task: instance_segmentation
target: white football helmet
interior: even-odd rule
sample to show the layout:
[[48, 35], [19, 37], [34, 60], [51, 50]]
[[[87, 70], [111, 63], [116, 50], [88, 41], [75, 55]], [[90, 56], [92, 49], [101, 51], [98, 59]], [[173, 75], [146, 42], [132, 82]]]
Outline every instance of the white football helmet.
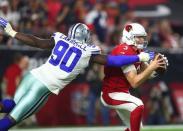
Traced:
[[[123, 30], [122, 41], [123, 42], [129, 45], [133, 45], [137, 47], [139, 49], [143, 49], [147, 47], [148, 41], [146, 40], [147, 38], [147, 34], [144, 28], [141, 24], [135, 23], [130, 23], [132, 24], [127, 24]], [[144, 43], [137, 44], [135, 38], [137, 36], [143, 36], [145, 38]]]
[[80, 23], [76, 23], [78, 24], [75, 24], [69, 28], [68, 35], [69, 38], [77, 40], [81, 42], [82, 43], [86, 43], [90, 44], [91, 42], [91, 34], [89, 28], [88, 29], [87, 25]]

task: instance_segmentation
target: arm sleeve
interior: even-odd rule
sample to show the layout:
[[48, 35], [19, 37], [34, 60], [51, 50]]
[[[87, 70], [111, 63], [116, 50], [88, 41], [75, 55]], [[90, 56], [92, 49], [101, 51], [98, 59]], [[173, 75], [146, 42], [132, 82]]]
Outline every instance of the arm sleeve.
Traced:
[[136, 66], [132, 64], [130, 65], [121, 67], [122, 70], [124, 74], [128, 73], [129, 72], [135, 70], [133, 71], [137, 71], [135, 67]]
[[123, 67], [121, 66], [132, 64], [139, 61], [139, 57], [136, 55], [132, 55], [126, 56], [128, 55], [122, 55], [116, 56], [108, 55], [107, 58], [107, 66], [119, 67]]
[[93, 45], [90, 47], [91, 55], [96, 55], [101, 54], [101, 48], [99, 46]]

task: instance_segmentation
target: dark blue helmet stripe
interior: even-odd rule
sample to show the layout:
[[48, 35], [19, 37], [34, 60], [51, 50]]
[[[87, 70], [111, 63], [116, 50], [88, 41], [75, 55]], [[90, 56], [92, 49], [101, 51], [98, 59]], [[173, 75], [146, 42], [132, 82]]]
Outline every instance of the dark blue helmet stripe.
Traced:
[[74, 27], [78, 24], [76, 24], [72, 26], [70, 33], [70, 37], [72, 40], [73, 31]]

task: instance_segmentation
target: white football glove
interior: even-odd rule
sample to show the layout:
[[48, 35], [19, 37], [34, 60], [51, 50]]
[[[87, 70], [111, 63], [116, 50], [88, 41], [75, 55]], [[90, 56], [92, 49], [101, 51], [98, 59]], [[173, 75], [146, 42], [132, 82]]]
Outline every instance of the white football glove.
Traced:
[[4, 19], [0, 17], [0, 26], [4, 29], [5, 33], [7, 33], [9, 36], [14, 37], [15, 37], [15, 36], [17, 32], [13, 30], [11, 24], [10, 26], [9, 22]]
[[165, 60], [166, 66], [167, 68], [169, 65], [169, 63], [167, 58], [164, 54], [160, 54], [163, 58]]
[[153, 59], [154, 59], [155, 53], [154, 52], [144, 53], [146, 52], [141, 52], [138, 56], [140, 61], [143, 62], [147, 62]]

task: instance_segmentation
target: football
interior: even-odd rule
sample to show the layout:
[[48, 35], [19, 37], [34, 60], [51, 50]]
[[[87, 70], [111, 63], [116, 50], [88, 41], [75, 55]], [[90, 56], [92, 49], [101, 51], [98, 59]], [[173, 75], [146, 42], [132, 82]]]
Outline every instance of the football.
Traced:
[[[166, 68], [158, 68], [155, 70], [158, 75], [162, 75], [165, 74], [166, 70], [167, 72], [167, 65]], [[164, 56], [160, 56], [159, 59], [160, 59]], [[158, 54], [159, 53], [155, 54], [158, 55]]]

